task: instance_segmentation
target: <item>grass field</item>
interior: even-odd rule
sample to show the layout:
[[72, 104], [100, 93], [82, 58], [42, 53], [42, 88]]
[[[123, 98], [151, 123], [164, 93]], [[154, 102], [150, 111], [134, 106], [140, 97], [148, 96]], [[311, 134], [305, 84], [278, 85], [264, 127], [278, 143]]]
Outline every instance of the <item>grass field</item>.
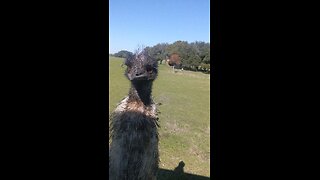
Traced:
[[[184, 161], [184, 172], [203, 176], [210, 177], [210, 88], [210, 75], [197, 72], [186, 71], [174, 73], [169, 66], [163, 64], [159, 66], [159, 76], [154, 82], [152, 95], [155, 102], [163, 104], [157, 107], [161, 113], [159, 114], [160, 126], [159, 132], [160, 136], [160, 168], [169, 170], [173, 170], [178, 166], [180, 161]], [[129, 89], [130, 83], [124, 76], [125, 65], [122, 69], [121, 65], [124, 59], [111, 57], [109, 59], [109, 74], [109, 113], [113, 111], [117, 104], [123, 98], [127, 95]]]

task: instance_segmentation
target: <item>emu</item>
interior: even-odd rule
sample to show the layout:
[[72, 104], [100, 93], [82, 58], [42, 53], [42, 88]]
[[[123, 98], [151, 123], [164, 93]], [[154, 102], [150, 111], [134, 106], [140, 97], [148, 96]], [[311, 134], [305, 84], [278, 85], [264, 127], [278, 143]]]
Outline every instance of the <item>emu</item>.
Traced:
[[109, 162], [109, 179], [114, 180], [155, 180], [159, 165], [159, 160], [158, 143], [159, 139], [158, 134], [158, 119], [156, 105], [153, 101], [151, 95], [153, 82], [156, 78], [158, 73], [158, 65], [156, 60], [148, 55], [146, 51], [138, 52], [126, 58], [125, 62], [126, 68], [125, 75], [131, 83], [131, 87], [128, 96], [123, 99], [118, 105], [114, 112], [110, 116], [110, 129]]

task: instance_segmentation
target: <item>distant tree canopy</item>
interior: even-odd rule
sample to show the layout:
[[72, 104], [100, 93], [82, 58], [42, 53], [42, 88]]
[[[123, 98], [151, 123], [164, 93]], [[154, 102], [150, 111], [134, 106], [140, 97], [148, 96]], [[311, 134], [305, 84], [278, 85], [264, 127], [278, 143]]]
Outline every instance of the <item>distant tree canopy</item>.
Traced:
[[174, 53], [170, 55], [168, 64], [171, 66], [175, 66], [175, 68], [181, 68], [180, 64], [181, 66], [181, 59], [179, 55], [180, 54]]
[[124, 50], [123, 50], [119, 51], [119, 52], [114, 54], [115, 57], [127, 58], [128, 56], [133, 54], [134, 53]]
[[182, 66], [184, 69], [196, 71], [203, 71], [210, 72], [210, 44], [208, 43], [196, 41], [196, 42], [189, 43], [186, 41], [177, 41], [171, 44], [165, 43], [160, 43], [152, 47], [146, 47], [145, 49], [149, 54], [149, 55], [153, 57], [162, 63], [162, 60], [171, 59], [177, 59], [179, 56], [179, 61], [181, 61]]

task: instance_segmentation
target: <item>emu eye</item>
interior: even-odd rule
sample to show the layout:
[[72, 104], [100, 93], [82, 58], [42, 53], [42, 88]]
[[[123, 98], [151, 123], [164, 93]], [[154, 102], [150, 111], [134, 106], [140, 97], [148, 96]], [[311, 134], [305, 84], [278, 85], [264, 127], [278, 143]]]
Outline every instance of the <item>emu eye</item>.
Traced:
[[146, 68], [147, 72], [151, 72], [152, 70], [152, 66], [151, 65], [147, 65]]

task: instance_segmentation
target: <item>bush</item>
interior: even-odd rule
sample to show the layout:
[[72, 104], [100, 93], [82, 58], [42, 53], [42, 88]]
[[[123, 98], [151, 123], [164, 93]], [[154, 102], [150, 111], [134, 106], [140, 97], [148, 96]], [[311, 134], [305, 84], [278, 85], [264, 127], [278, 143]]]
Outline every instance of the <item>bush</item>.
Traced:
[[126, 58], [130, 55], [133, 55], [133, 53], [125, 50], [123, 50], [119, 51], [119, 52], [114, 54], [115, 57]]

